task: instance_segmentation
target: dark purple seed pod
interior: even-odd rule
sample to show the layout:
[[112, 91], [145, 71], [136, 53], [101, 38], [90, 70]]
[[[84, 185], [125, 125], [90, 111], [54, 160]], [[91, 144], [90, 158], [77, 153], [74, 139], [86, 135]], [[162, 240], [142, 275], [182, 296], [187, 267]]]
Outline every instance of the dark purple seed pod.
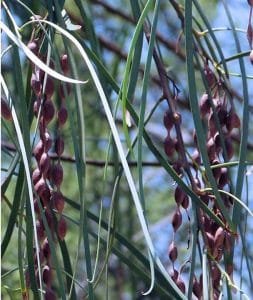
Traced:
[[173, 263], [174, 263], [178, 256], [177, 246], [176, 248], [174, 241], [172, 241], [169, 247], [168, 253], [169, 255], [169, 257], [172, 262]]
[[219, 227], [216, 232], [214, 238], [214, 243], [215, 247], [219, 247], [223, 245], [225, 236], [225, 232], [223, 228], [221, 227]]
[[38, 200], [35, 198], [33, 202], [34, 206], [35, 213], [38, 215], [40, 215], [40, 211], [38, 203]]
[[222, 106], [219, 108], [217, 115], [218, 115], [218, 117], [219, 121], [222, 126], [226, 124], [227, 114], [228, 114], [226, 108]]
[[53, 104], [52, 100], [48, 99], [44, 102], [43, 106], [43, 110], [42, 112], [43, 118], [45, 123], [47, 124], [53, 119], [55, 112], [54, 104]]
[[167, 136], [165, 139], [164, 144], [164, 150], [167, 156], [170, 157], [174, 154], [175, 150], [174, 140], [168, 135]]
[[179, 275], [178, 271], [175, 269], [173, 269], [173, 273], [170, 274], [171, 277], [174, 282], [176, 282], [177, 279]]
[[40, 170], [43, 175], [46, 175], [50, 167], [50, 159], [49, 155], [45, 152], [43, 152], [43, 154], [41, 156], [40, 162], [39, 164]]
[[201, 299], [202, 295], [202, 291], [201, 286], [197, 279], [194, 277], [193, 282], [193, 287], [192, 289], [195, 296], [199, 299]]
[[207, 93], [204, 93], [201, 98], [200, 101], [200, 112], [201, 118], [204, 118], [210, 111], [211, 106], [210, 105], [209, 97]]
[[172, 166], [174, 170], [178, 175], [182, 175], [182, 161], [181, 163], [178, 159], [178, 161], [174, 162]]
[[185, 194], [183, 201], [182, 200], [181, 206], [185, 209], [187, 209], [189, 206], [189, 197], [186, 195]]
[[51, 174], [52, 182], [58, 187], [60, 186], [63, 180], [63, 169], [60, 163], [59, 162], [53, 166]]
[[47, 185], [44, 179], [42, 178], [36, 183], [35, 188], [35, 190], [37, 194], [41, 197], [47, 188]]
[[47, 99], [50, 99], [52, 96], [54, 92], [54, 82], [52, 78], [48, 76], [47, 79], [45, 86], [45, 92]]
[[58, 113], [58, 122], [60, 126], [62, 126], [66, 123], [68, 116], [68, 112], [65, 106], [63, 105], [62, 105], [59, 110]]
[[61, 156], [64, 151], [64, 141], [62, 137], [58, 136], [56, 139], [55, 144], [55, 151], [58, 156]]
[[247, 32], [247, 37], [250, 47], [251, 49], [253, 45], [252, 46], [253, 38], [253, 28], [251, 22], [248, 23]]
[[185, 193], [180, 186], [177, 186], [175, 190], [174, 197], [175, 201], [178, 205], [182, 204], [183, 200], [185, 196]]
[[45, 266], [44, 267], [42, 271], [42, 275], [43, 281], [47, 286], [50, 286], [52, 282], [52, 269], [47, 265]]
[[209, 133], [211, 137], [214, 137], [217, 131], [215, 121], [215, 117], [213, 112], [212, 111], [209, 115], [208, 121], [208, 125]]
[[232, 160], [230, 159], [232, 158], [234, 154], [234, 150], [231, 138], [229, 137], [228, 136], [225, 140], [225, 145], [227, 154], [228, 160]]
[[36, 229], [38, 238], [41, 242], [45, 237], [45, 231], [42, 220], [37, 220], [36, 223]]
[[49, 243], [47, 238], [46, 238], [43, 243], [42, 245], [42, 249], [44, 257], [48, 260], [50, 258], [51, 254]]
[[67, 231], [67, 224], [65, 219], [62, 215], [59, 221], [58, 220], [57, 232], [60, 239], [61, 240], [63, 240], [65, 238]]
[[37, 168], [33, 171], [32, 176], [32, 180], [34, 185], [39, 181], [41, 177], [41, 173], [39, 169], [40, 168]]
[[225, 185], [229, 183], [229, 180], [227, 168], [221, 168], [221, 174], [219, 180], [219, 187], [222, 189]]
[[33, 40], [31, 41], [27, 44], [27, 47], [36, 55], [38, 55], [39, 50], [39, 46], [37, 42], [38, 41]]
[[41, 83], [39, 79], [35, 73], [32, 73], [31, 80], [31, 86], [33, 90], [35, 95], [38, 96], [41, 94], [41, 87], [42, 89]]
[[59, 191], [54, 191], [52, 194], [52, 200], [54, 208], [60, 213], [62, 213], [63, 209], [64, 209], [65, 201], [63, 196], [61, 192]]
[[49, 205], [50, 201], [51, 193], [49, 188], [47, 184], [46, 187], [46, 188], [42, 193], [40, 197], [41, 197], [43, 204], [44, 207], [47, 207]]
[[44, 300], [57, 300], [57, 298], [55, 292], [49, 287], [47, 287], [45, 293]]
[[178, 287], [182, 292], [183, 293], [185, 293], [185, 285], [181, 277], [179, 276], [177, 279], [176, 284]]
[[240, 128], [241, 124], [240, 119], [236, 113], [232, 110], [231, 109], [227, 116], [226, 121], [226, 127], [228, 131], [229, 132], [230, 132], [235, 128]]
[[253, 50], [251, 50], [249, 57], [251, 63], [253, 66]]
[[5, 120], [10, 121], [12, 120], [12, 116], [10, 107], [9, 106], [6, 101], [2, 98], [1, 99], [1, 115]]
[[44, 150], [44, 146], [42, 140], [39, 140], [38, 144], [35, 147], [33, 151], [35, 157], [38, 163], [40, 160]]
[[179, 208], [177, 208], [177, 209], [173, 216], [172, 220], [172, 224], [174, 231], [175, 233], [181, 225], [182, 223], [182, 215]]
[[175, 122], [174, 121], [173, 115], [171, 111], [167, 110], [164, 115], [163, 121], [165, 128], [169, 131], [171, 130], [174, 125]]
[[50, 149], [52, 145], [52, 139], [48, 131], [46, 131], [43, 138], [44, 150], [46, 152], [48, 152]]
[[64, 74], [66, 75], [69, 71], [69, 65], [68, 58], [67, 54], [63, 54], [60, 59], [61, 68]]

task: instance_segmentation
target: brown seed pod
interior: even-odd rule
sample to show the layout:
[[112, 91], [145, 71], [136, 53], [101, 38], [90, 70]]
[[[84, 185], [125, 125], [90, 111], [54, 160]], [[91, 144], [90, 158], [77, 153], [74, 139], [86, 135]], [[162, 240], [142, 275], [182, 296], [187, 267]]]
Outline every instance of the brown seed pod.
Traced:
[[173, 263], [174, 263], [178, 256], [177, 246], [176, 248], [174, 241], [172, 241], [169, 247], [168, 253], [169, 255], [169, 257], [172, 262]]
[[193, 283], [193, 289], [192, 287], [193, 292], [198, 299], [201, 299], [202, 293], [201, 285], [200, 284], [196, 278], [194, 276]]
[[177, 208], [177, 209], [173, 216], [172, 220], [172, 224], [174, 231], [175, 233], [181, 225], [182, 223], [182, 215], [179, 208]]
[[41, 242], [45, 237], [45, 231], [42, 220], [37, 220], [36, 223], [36, 229], [38, 238]]
[[66, 123], [68, 116], [68, 112], [65, 106], [63, 105], [62, 105], [59, 110], [58, 113], [58, 122], [60, 126], [62, 126]]
[[33, 171], [32, 176], [32, 180], [34, 185], [39, 181], [41, 177], [41, 173], [39, 169], [40, 168], [37, 168]]
[[66, 75], [69, 71], [69, 65], [68, 58], [67, 54], [63, 54], [60, 59], [61, 68], [64, 74]]
[[174, 125], [175, 122], [174, 121], [173, 115], [171, 111], [167, 110], [164, 115], [163, 121], [164, 125], [168, 131], [170, 131]]
[[62, 137], [58, 136], [56, 139], [55, 144], [55, 151], [58, 156], [61, 156], [64, 151], [64, 141]]
[[39, 140], [38, 144], [36, 146], [33, 151], [35, 157], [38, 163], [40, 160], [44, 150], [44, 146], [42, 140]]
[[65, 238], [67, 230], [67, 224], [65, 218], [62, 216], [58, 222], [57, 231], [58, 235], [61, 241], [62, 240]]
[[51, 174], [52, 182], [58, 187], [60, 186], [63, 180], [63, 169], [60, 163], [59, 162], [53, 166]]
[[50, 159], [49, 155], [45, 152], [43, 152], [43, 154], [41, 156], [39, 165], [41, 173], [44, 175], [46, 175], [50, 167]]
[[200, 101], [200, 105], [199, 103], [200, 108], [200, 112], [201, 118], [204, 118], [210, 111], [211, 106], [210, 105], [209, 97], [207, 93], [204, 93], [201, 98]]
[[35, 190], [37, 194], [41, 197], [47, 188], [47, 185], [44, 179], [42, 178], [36, 183], [35, 188]]
[[53, 119], [55, 112], [55, 110], [52, 100], [48, 99], [44, 102], [43, 106], [42, 115], [45, 123], [47, 124]]
[[167, 156], [170, 157], [174, 154], [175, 150], [174, 140], [168, 135], [167, 136], [165, 139], [164, 144], [164, 150]]
[[226, 127], [228, 131], [229, 132], [230, 132], [235, 128], [240, 128], [241, 124], [239, 116], [232, 110], [231, 109], [226, 118]]
[[57, 298], [55, 292], [49, 287], [47, 287], [45, 292], [44, 299], [45, 300], [56, 300]]
[[179, 276], [176, 281], [176, 284], [178, 287], [182, 292], [183, 293], [185, 293], [185, 285], [181, 277]]
[[2, 98], [1, 99], [1, 115], [4, 119], [8, 121], [12, 120], [12, 116], [10, 107], [9, 106], [6, 101]]
[[42, 275], [43, 281], [47, 286], [50, 286], [52, 282], [52, 269], [47, 265], [45, 266], [44, 267], [42, 271]]
[[46, 238], [43, 243], [42, 245], [42, 249], [44, 257], [45, 257], [48, 261], [51, 255], [51, 252], [49, 244], [48, 239]]
[[183, 200], [181, 204], [184, 209], [187, 209], [189, 206], [189, 199], [188, 195], [185, 195]]
[[60, 213], [62, 213], [63, 209], [64, 209], [65, 201], [63, 196], [61, 192], [60, 191], [56, 191], [52, 193], [52, 200], [54, 208]]

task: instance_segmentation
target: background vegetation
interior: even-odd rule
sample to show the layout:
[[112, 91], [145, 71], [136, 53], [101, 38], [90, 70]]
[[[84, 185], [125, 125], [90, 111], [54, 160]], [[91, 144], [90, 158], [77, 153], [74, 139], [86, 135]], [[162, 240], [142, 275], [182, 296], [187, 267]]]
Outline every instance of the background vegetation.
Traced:
[[[217, 299], [222, 296], [226, 299], [251, 299], [253, 287], [252, 268], [253, 253], [251, 248], [253, 228], [252, 215], [253, 128], [252, 41], [253, 30], [251, 25], [252, 1], [176, 1], [172, 0], [140, 1], [69, 0], [65, 1], [2, 1], [2, 53], [1, 101], [2, 117], [2, 299], [140, 299]], [[39, 176], [45, 181], [50, 193], [45, 196], [34, 180], [34, 169], [40, 170]], [[39, 140], [42, 140], [48, 166], [41, 162], [42, 153], [37, 157]], [[52, 143], [45, 151], [45, 134], [49, 134]], [[55, 201], [53, 197], [55, 192], [61, 192], [65, 199]], [[56, 147], [60, 137], [64, 142], [64, 153]], [[45, 255], [45, 240], [49, 245], [47, 250], [49, 254]], [[50, 171], [58, 165], [59, 171]]]

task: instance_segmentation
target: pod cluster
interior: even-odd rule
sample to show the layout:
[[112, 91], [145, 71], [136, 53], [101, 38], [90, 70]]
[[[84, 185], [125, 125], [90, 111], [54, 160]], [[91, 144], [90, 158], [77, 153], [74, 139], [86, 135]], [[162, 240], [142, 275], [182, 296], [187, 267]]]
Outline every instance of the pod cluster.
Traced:
[[[223, 163], [231, 160], [234, 154], [234, 145], [232, 137], [234, 131], [240, 130], [240, 119], [234, 107], [233, 101], [228, 97], [226, 89], [221, 80], [217, 80], [214, 74], [207, 64], [204, 65], [204, 73], [211, 92], [210, 96], [206, 93], [203, 94], [199, 102], [199, 108], [202, 121], [207, 131], [206, 137], [206, 141], [200, 141], [205, 143], [210, 164], [219, 190], [230, 191], [230, 182], [228, 169], [219, 165]], [[191, 171], [194, 178], [195, 187], [199, 192], [199, 197], [225, 225], [225, 229], [209, 217], [203, 210], [199, 209], [199, 223], [201, 223], [200, 229], [202, 233], [204, 246], [208, 251], [209, 263], [214, 299], [218, 299], [220, 294], [221, 271], [216, 265], [222, 261], [224, 252], [229, 254], [232, 248], [233, 242], [233, 234], [229, 227], [218, 206], [214, 195], [209, 192], [202, 192], [208, 185], [207, 176], [202, 168], [202, 161], [199, 149], [196, 132], [193, 137], [195, 150], [190, 158]], [[178, 257], [178, 249], [175, 242], [175, 235], [183, 223], [182, 210], [185, 210], [189, 219], [188, 210], [190, 203], [189, 197], [180, 186], [176, 186], [174, 194], [174, 198], [176, 203], [176, 208], [171, 221], [173, 229], [173, 237], [168, 249], [168, 255], [173, 267], [171, 276], [181, 291], [185, 293], [186, 289], [180, 273], [183, 272], [176, 269], [175, 262]], [[172, 112], [166, 111], [164, 115], [164, 125], [167, 131], [167, 135], [164, 142], [164, 150], [178, 175], [182, 178], [187, 174], [182, 172], [183, 165], [180, 159], [179, 146], [176, 138], [173, 138], [173, 132], [176, 121], [181, 122], [181, 116], [176, 120]], [[193, 283], [193, 293], [200, 300], [202, 296], [202, 274], [199, 276], [195, 275]], [[233, 199], [224, 193], [220, 193], [221, 198], [225, 206], [229, 211], [233, 204]], [[233, 265], [226, 265], [226, 272], [232, 279]]]
[[[36, 228], [38, 237], [40, 244], [40, 259], [42, 271], [42, 279], [45, 286], [45, 299], [57, 299], [52, 287], [52, 272], [51, 253], [45, 227], [42, 218], [40, 206], [43, 208], [48, 225], [54, 239], [57, 237], [63, 241], [67, 232], [67, 224], [65, 219], [62, 214], [65, 204], [65, 200], [61, 191], [61, 187], [63, 180], [63, 169], [60, 158], [64, 151], [64, 142], [62, 130], [68, 119], [68, 112], [65, 103], [64, 89], [62, 85], [56, 90], [54, 80], [40, 69], [33, 65], [33, 72], [31, 78], [31, 85], [35, 98], [33, 109], [35, 117], [38, 119], [39, 140], [33, 150], [33, 154], [36, 161], [36, 167], [33, 171], [32, 178], [35, 193], [34, 198], [34, 207], [37, 215]], [[68, 58], [65, 53], [60, 59], [61, 69], [66, 76], [69, 71]], [[50, 131], [49, 125], [53, 120], [56, 121], [56, 134], [53, 142], [53, 136]], [[52, 98], [55, 92], [59, 92], [60, 104], [58, 110]], [[38, 46], [35, 40], [27, 45], [38, 56]], [[57, 153], [57, 159], [53, 161], [50, 157], [50, 151]], [[54, 64], [50, 60], [50, 68], [54, 69]], [[69, 87], [65, 91], [69, 93]], [[35, 265], [37, 264], [35, 258]]]

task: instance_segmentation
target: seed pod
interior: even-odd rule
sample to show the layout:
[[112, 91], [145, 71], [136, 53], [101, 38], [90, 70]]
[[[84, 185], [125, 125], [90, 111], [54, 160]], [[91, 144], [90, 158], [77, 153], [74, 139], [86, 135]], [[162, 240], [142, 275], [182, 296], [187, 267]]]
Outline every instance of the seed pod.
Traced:
[[[218, 181], [221, 175], [221, 169], [219, 166], [218, 168], [214, 168], [212, 169], [213, 175], [216, 180], [217, 181]], [[217, 165], [220, 163], [220, 162], [216, 159], [212, 161], [211, 164], [212, 166]]]
[[216, 248], [217, 246], [217, 248], [222, 246], [224, 241], [225, 233], [224, 229], [221, 227], [219, 227], [216, 232], [214, 238], [214, 243]]
[[174, 170], [179, 176], [182, 175], [182, 164], [178, 159], [172, 166]]
[[211, 254], [213, 252], [214, 244], [214, 237], [208, 232], [205, 233], [207, 239], [209, 250], [210, 248]]
[[221, 174], [219, 180], [219, 186], [222, 190], [224, 186], [229, 183], [228, 173], [227, 168], [221, 168]]
[[47, 99], [50, 99], [52, 96], [54, 92], [54, 82], [52, 78], [48, 76], [47, 79], [45, 86], [45, 93], [47, 97]]
[[56, 300], [57, 298], [55, 292], [49, 287], [47, 287], [45, 293], [44, 300]]
[[42, 220], [37, 220], [36, 223], [36, 229], [38, 238], [41, 242], [45, 237], [45, 231]]
[[236, 113], [233, 111], [231, 109], [227, 116], [226, 121], [226, 127], [228, 131], [229, 132], [230, 132], [235, 128], [240, 128], [240, 119]]
[[62, 240], [65, 238], [67, 230], [67, 225], [66, 221], [64, 217], [61, 217], [58, 223], [57, 229], [58, 235], [61, 241]]
[[38, 41], [33, 40], [31, 41], [27, 44], [27, 47], [36, 55], [37, 55], [39, 50], [39, 46], [37, 42]]
[[63, 105], [62, 105], [58, 112], [58, 122], [60, 126], [62, 126], [66, 123], [68, 116], [68, 112], [65, 106]]
[[174, 282], [176, 282], [177, 279], [179, 275], [178, 271], [175, 269], [173, 269], [173, 273], [171, 274], [170, 275]]
[[232, 236], [230, 232], [229, 231], [225, 231], [224, 243], [224, 247], [227, 252], [230, 253], [232, 246], [233, 242], [232, 240]]
[[213, 112], [212, 111], [209, 115], [208, 122], [209, 133], [211, 137], [214, 137], [217, 131], [215, 121], [215, 117]]
[[42, 178], [36, 183], [35, 188], [35, 190], [37, 194], [41, 197], [44, 192], [47, 188], [47, 185], [44, 179]]
[[167, 156], [170, 157], [174, 154], [175, 150], [175, 147], [173, 139], [168, 135], [167, 136], [164, 142], [164, 150]]
[[52, 145], [52, 139], [48, 131], [46, 131], [43, 138], [44, 150], [46, 152], [48, 152]]
[[41, 173], [39, 169], [40, 168], [36, 168], [33, 172], [32, 176], [32, 180], [34, 185], [38, 182], [41, 177]]
[[185, 293], [185, 285], [181, 277], [178, 277], [176, 283], [176, 284], [178, 287], [182, 292], [183, 293]]
[[64, 209], [65, 201], [63, 196], [61, 192], [59, 191], [55, 192], [53, 192], [52, 197], [53, 205], [56, 210], [60, 213], [62, 213], [63, 209]]
[[165, 128], [169, 131], [171, 130], [174, 125], [174, 120], [173, 115], [171, 111], [167, 110], [164, 115], [163, 121]]
[[177, 208], [177, 209], [173, 216], [172, 220], [172, 224], [174, 231], [175, 233], [181, 225], [182, 223], [182, 215], [179, 208]]
[[210, 111], [211, 106], [210, 105], [209, 97], [207, 93], [204, 93], [201, 98], [200, 101], [200, 110], [201, 118], [204, 118]]
[[174, 241], [172, 241], [169, 247], [169, 252], [168, 250], [169, 257], [172, 262], [173, 263], [174, 263], [178, 256], [177, 246], [176, 248]]
[[181, 204], [184, 209], [187, 209], [189, 206], [189, 197], [186, 195], [185, 195], [183, 200]]
[[60, 163], [58, 163], [53, 166], [51, 175], [53, 183], [58, 187], [60, 186], [63, 180], [63, 169]]
[[48, 99], [44, 102], [43, 106], [43, 110], [42, 114], [45, 122], [47, 124], [53, 119], [55, 112], [55, 110], [52, 100]]
[[41, 156], [39, 166], [40, 166], [40, 170], [42, 174], [46, 175], [49, 169], [50, 165], [50, 158], [46, 152], [44, 152]]
[[[208, 194], [204, 194], [200, 196], [201, 200], [207, 205], [209, 204], [210, 196], [209, 198]], [[207, 217], [206, 219], [208, 220]]]
[[35, 117], [38, 117], [39, 112], [41, 104], [41, 99], [39, 98], [38, 97], [36, 101], [34, 101], [33, 110]]
[[44, 257], [48, 260], [50, 258], [51, 254], [49, 243], [47, 238], [46, 238], [43, 243], [42, 245], [42, 249]]
[[40, 196], [43, 203], [44, 208], [45, 207], [49, 205], [50, 201], [51, 194], [48, 185], [46, 185], [46, 187], [41, 194], [41, 196]]
[[251, 22], [248, 23], [247, 32], [247, 37], [250, 47], [251, 49], [253, 45], [252, 46], [253, 36], [253, 28]]
[[218, 116], [219, 121], [222, 126], [226, 124], [227, 114], [228, 114], [226, 109], [224, 108], [226, 107], [221, 106], [219, 109], [217, 114]]
[[194, 276], [193, 283], [193, 289], [192, 287], [193, 292], [198, 299], [201, 299], [202, 293], [201, 285], [200, 284], [196, 278]]
[[42, 273], [43, 282], [48, 286], [51, 285], [52, 281], [52, 272], [51, 268], [47, 265], [45, 266], [44, 267]]
[[55, 144], [55, 151], [58, 156], [61, 156], [64, 151], [64, 141], [59, 135], [56, 139]]
[[253, 64], [253, 50], [251, 50], [249, 57], [251, 64]]
[[40, 160], [44, 150], [44, 146], [42, 140], [39, 140], [38, 144], [36, 146], [33, 151], [35, 157], [38, 163]]
[[225, 145], [227, 154], [228, 160], [232, 160], [230, 159], [232, 158], [234, 154], [234, 150], [231, 138], [227, 137], [225, 140]]
[[69, 65], [68, 58], [67, 54], [63, 54], [60, 59], [60, 62], [62, 70], [65, 75], [69, 72]]
[[37, 74], [32, 73], [31, 80], [31, 86], [36, 96], [39, 96], [41, 92], [41, 83], [39, 79], [36, 75]]
[[8, 121], [12, 120], [12, 116], [10, 107], [9, 106], [6, 101], [2, 98], [1, 99], [1, 115], [4, 119]]
[[180, 205], [183, 201], [185, 194], [185, 193], [180, 186], [177, 186], [175, 190], [174, 197], [177, 204]]

